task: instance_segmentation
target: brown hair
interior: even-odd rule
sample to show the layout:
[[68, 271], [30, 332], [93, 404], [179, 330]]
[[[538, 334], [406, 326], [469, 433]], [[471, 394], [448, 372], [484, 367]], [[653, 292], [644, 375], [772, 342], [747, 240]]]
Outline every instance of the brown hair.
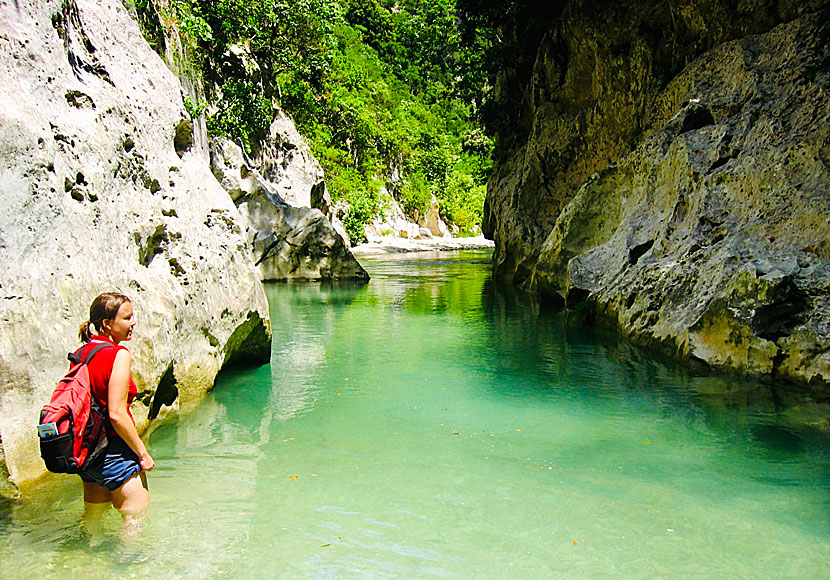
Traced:
[[89, 316], [89, 320], [82, 323], [79, 329], [79, 338], [85, 343], [91, 342], [92, 334], [90, 328], [93, 325], [99, 333], [103, 331], [103, 320], [109, 320], [114, 319], [121, 305], [126, 302], [130, 302], [129, 298], [125, 295], [115, 292], [107, 292], [101, 294], [95, 298], [90, 307]]

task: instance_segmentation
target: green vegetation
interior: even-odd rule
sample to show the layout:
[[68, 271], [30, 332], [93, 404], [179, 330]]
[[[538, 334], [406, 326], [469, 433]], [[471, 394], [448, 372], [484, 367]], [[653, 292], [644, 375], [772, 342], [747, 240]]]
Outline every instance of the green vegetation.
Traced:
[[363, 224], [375, 217], [386, 204], [380, 193], [385, 186], [413, 220], [425, 214], [435, 196], [442, 217], [462, 233], [476, 231], [481, 221], [485, 184], [490, 169], [491, 143], [479, 126], [481, 100], [486, 85], [483, 35], [466, 35], [454, 0], [405, 0], [394, 2], [375, 0], [172, 0], [172, 14], [204, 82], [208, 103], [187, 103], [190, 114], [206, 113], [210, 133], [229, 136], [250, 150], [267, 131], [277, 106], [289, 113], [326, 171], [328, 187], [334, 200], [346, 200], [351, 210], [345, 225], [354, 242], [363, 240]]

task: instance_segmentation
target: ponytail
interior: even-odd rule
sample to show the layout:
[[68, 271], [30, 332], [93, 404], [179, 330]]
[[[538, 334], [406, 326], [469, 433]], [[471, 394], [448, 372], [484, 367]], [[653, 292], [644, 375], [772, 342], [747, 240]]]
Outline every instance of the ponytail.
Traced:
[[87, 343], [91, 342], [92, 334], [90, 330], [90, 325], [91, 325], [90, 321], [85, 321], [80, 325], [79, 332], [79, 338], [82, 342]]

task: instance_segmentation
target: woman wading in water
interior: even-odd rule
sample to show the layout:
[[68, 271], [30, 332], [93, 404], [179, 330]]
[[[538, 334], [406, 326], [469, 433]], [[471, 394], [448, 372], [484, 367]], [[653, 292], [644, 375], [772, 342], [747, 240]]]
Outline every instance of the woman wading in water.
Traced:
[[[109, 419], [107, 430], [108, 444], [105, 450], [93, 463], [79, 472], [83, 482], [85, 508], [84, 520], [88, 527], [93, 528], [100, 523], [101, 516], [111, 504], [122, 513], [128, 532], [138, 527], [147, 511], [150, 500], [145, 472], [152, 470], [155, 464], [139, 436], [129, 407], [138, 390], [131, 376], [131, 353], [119, 343], [130, 340], [136, 321], [130, 300], [121, 293], [105, 293], [98, 296], [90, 307], [90, 318], [80, 326], [80, 338], [85, 344], [81, 353], [82, 358], [97, 344], [110, 343], [113, 348], [102, 348], [88, 364], [93, 396], [107, 408]], [[93, 326], [98, 334], [92, 334]]]

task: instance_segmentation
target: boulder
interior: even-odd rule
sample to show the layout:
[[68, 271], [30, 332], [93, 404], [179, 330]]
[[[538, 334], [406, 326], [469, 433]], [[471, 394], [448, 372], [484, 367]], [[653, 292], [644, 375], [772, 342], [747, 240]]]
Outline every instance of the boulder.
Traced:
[[432, 204], [425, 217], [422, 226], [430, 232], [431, 236], [438, 237], [451, 237], [451, 234], [445, 222], [440, 218], [438, 202], [437, 199], [433, 198]]
[[368, 281], [369, 276], [353, 255], [340, 234], [334, 229], [329, 221], [318, 209], [300, 208], [278, 203], [261, 188], [236, 200], [240, 211], [245, 218], [249, 242], [261, 279], [266, 281], [283, 280], [319, 280], [352, 279]]
[[256, 143], [252, 155], [247, 155], [235, 142], [223, 137], [212, 138], [210, 142], [211, 167], [216, 177], [235, 200], [244, 193], [251, 193], [258, 188], [263, 188], [278, 205], [283, 203], [296, 207], [313, 207], [324, 213], [349, 247], [349, 239], [342, 222], [345, 213], [343, 204], [334, 204], [326, 187], [323, 170], [289, 117], [278, 110], [267, 137]]
[[[333, 205], [327, 193], [319, 166], [308, 150], [302, 155], [283, 155], [284, 159], [291, 158], [296, 162], [275, 163], [278, 142], [287, 147], [284, 116], [279, 115], [272, 128], [272, 144], [260, 144], [259, 163], [254, 163], [237, 144], [225, 138], [213, 138], [210, 144], [211, 163], [214, 174], [233, 199], [243, 216], [248, 243], [262, 280], [306, 279], [311, 280], [336, 279], [352, 279], [368, 280], [368, 275], [351, 253], [345, 232], [335, 214], [341, 210], [339, 206]], [[310, 202], [316, 194], [317, 201], [330, 212], [331, 220], [318, 209], [305, 206], [298, 207], [286, 202], [285, 194], [293, 192], [287, 199]], [[289, 168], [284, 175], [279, 173], [278, 167]], [[273, 155], [265, 156], [263, 150], [271, 150]], [[283, 127], [279, 132], [274, 127]]]
[[[317, 189], [325, 190], [324, 171], [297, 130], [292, 120], [282, 111], [278, 110], [270, 128], [268, 137], [254, 145], [248, 164], [252, 168], [264, 179], [286, 204], [296, 207], [318, 207], [323, 198], [317, 200], [317, 204], [311, 203]], [[332, 203], [326, 192], [327, 203]]]
[[0, 5], [0, 238], [3, 277], [0, 288], [0, 430], [6, 470], [18, 486], [43, 474], [34, 427], [38, 412], [67, 368], [66, 353], [78, 346], [78, 325], [88, 317], [88, 305], [101, 291], [120, 290], [132, 298], [139, 322], [129, 346], [134, 358], [133, 372], [140, 393], [131, 408], [141, 430], [168, 405], [199, 398], [210, 389], [224, 363], [246, 360], [266, 363], [270, 356], [271, 335], [267, 300], [248, 250], [241, 215], [211, 173], [206, 159], [193, 151], [192, 126], [183, 107], [180, 83], [146, 42], [121, 2], [110, 0], [24, 0]]
[[698, 359], [714, 367], [749, 375], [782, 378], [809, 385], [826, 397], [830, 374], [830, 175], [827, 145], [830, 135], [830, 78], [827, 47], [830, 41], [826, 15], [815, 14], [778, 27], [768, 33], [726, 43], [695, 60], [664, 89], [653, 107], [663, 122], [636, 150], [591, 176], [565, 206], [543, 246], [530, 278], [546, 295], [571, 308], [594, 311], [636, 341], [666, 350], [682, 359]]

